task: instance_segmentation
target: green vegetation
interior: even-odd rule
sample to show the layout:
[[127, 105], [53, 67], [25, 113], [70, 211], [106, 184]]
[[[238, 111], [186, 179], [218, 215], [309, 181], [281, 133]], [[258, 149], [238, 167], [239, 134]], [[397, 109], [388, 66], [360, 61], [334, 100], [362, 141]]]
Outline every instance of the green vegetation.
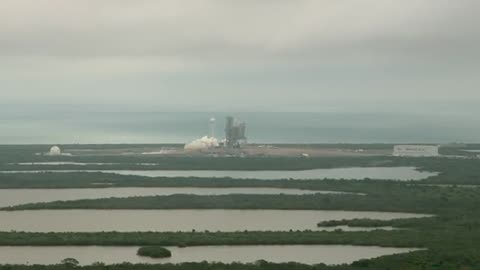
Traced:
[[[123, 151], [141, 153], [147, 151], [158, 150], [169, 145], [59, 145], [64, 152], [84, 150], [101, 150], [106, 152], [84, 151], [81, 155], [69, 156], [55, 156], [35, 155], [39, 153], [44, 153], [49, 151], [50, 146], [42, 145], [0, 145], [0, 170], [43, 170], [46, 166], [38, 165], [19, 165], [15, 163], [28, 162], [69, 162], [92, 163], [108, 163], [104, 165], [89, 165], [85, 166], [65, 165], [47, 166], [52, 169], [65, 170], [74, 170], [78, 169], [93, 170], [205, 170], [266, 170], [270, 169], [281, 170], [294, 170], [356, 166], [373, 166], [382, 157], [342, 157], [334, 158], [330, 157], [305, 159], [294, 157], [235, 157], [221, 158], [201, 156], [169, 156], [147, 155], [121, 155]], [[148, 163], [157, 165], [141, 165]]]
[[[455, 252], [446, 257], [439, 257], [437, 254], [426, 251], [421, 251], [412, 253], [387, 256], [376, 259], [368, 260], [362, 260], [349, 265], [329, 266], [322, 264], [312, 266], [295, 263], [290, 263], [278, 264], [262, 261], [246, 264], [235, 263], [229, 264], [200, 262], [202, 263], [166, 264], [157, 265], [139, 264], [131, 264], [127, 263], [115, 265], [106, 265], [99, 263], [94, 264], [90, 266], [76, 267], [74, 269], [91, 270], [293, 270], [362, 270], [366, 269], [371, 270], [409, 270], [436, 269], [463, 270], [476, 269], [480, 262], [480, 260], [475, 254]], [[30, 266], [20, 265], [12, 266], [6, 265], [0, 266], [0, 270], [64, 270], [71, 269], [69, 265], [59, 264], [47, 266], [38, 265]]]
[[[266, 180], [244, 179], [237, 180], [229, 178], [211, 178], [181, 177], [157, 177], [155, 178], [140, 176], [111, 174], [107, 173], [83, 172], [61, 173], [45, 172], [43, 173], [0, 173], [0, 188], [6, 189], [9, 188], [101, 188], [122, 187], [220, 187], [265, 187], [288, 188], [298, 188], [322, 190], [326, 188], [338, 189], [337, 184], [331, 181], [323, 181], [311, 180], [307, 181], [291, 180]], [[351, 187], [356, 188], [355, 181], [346, 181], [342, 188], [348, 189], [347, 183], [352, 183]], [[338, 182], [339, 180], [333, 180]]]
[[312, 187], [312, 189], [324, 188], [334, 190], [348, 191], [366, 193], [366, 196], [338, 194], [282, 195], [234, 194], [230, 195], [204, 196], [180, 194], [165, 196], [158, 196], [119, 198], [111, 198], [26, 204], [4, 208], [6, 210], [62, 209], [280, 209], [339, 210], [384, 211], [425, 213], [430, 214], [444, 214], [457, 213], [459, 208], [464, 212], [477, 210], [477, 205], [480, 201], [480, 192], [475, 188], [449, 187], [441, 187], [418, 185], [409, 185], [399, 182], [377, 181], [287, 181], [289, 187], [306, 188]]
[[172, 255], [171, 251], [163, 247], [157, 246], [147, 246], [143, 247], [140, 247], [137, 252], [137, 255], [146, 257], [157, 258], [167, 258], [172, 256]]
[[61, 263], [69, 267], [74, 267], [78, 265], [79, 263], [79, 261], [74, 258], [66, 258], [62, 260]]
[[405, 219], [383, 220], [379, 220], [364, 218], [366, 219], [354, 219], [346, 220], [348, 219], [336, 220], [322, 221], [317, 224], [318, 227], [335, 227], [339, 226], [360, 227], [373, 227], [371, 228], [380, 227], [384, 227], [388, 226], [392, 227], [401, 228], [415, 227], [423, 223], [423, 227], [426, 229], [433, 224], [431, 224], [431, 220], [428, 220], [425, 218], [420, 221], [418, 218]]
[[[462, 184], [480, 185], [480, 159], [367, 157], [361, 158], [338, 157], [301, 159], [297, 158], [242, 158], [110, 156], [49, 157], [33, 156], [34, 152], [47, 151], [45, 146], [0, 146], [5, 155], [0, 158], [0, 170], [39, 169], [41, 166], [21, 166], [8, 164], [17, 162], [46, 161], [106, 162], [122, 164], [81, 167], [85, 169], [235, 169], [249, 170], [272, 169], [291, 170], [359, 166], [414, 166], [424, 170], [441, 172], [438, 176], [419, 181], [402, 182], [365, 180], [359, 181], [331, 180], [283, 180], [277, 181], [186, 178], [154, 178], [97, 173], [0, 174], [0, 188], [11, 188], [161, 187], [270, 187], [341, 191], [367, 194], [365, 196], [324, 194], [306, 195], [233, 195], [211, 196], [180, 195], [111, 199], [85, 200], [32, 204], [13, 207], [7, 210], [34, 209], [218, 209], [295, 209], [358, 210], [431, 213], [433, 217], [384, 221], [368, 219], [343, 220], [320, 222], [319, 226], [333, 227], [344, 225], [355, 227], [371, 227], [392, 226], [403, 230], [384, 231], [380, 230], [352, 232], [341, 231], [233, 232], [124, 232], [58, 233], [0, 232], [0, 245], [25, 246], [109, 245], [142, 246], [254, 245], [259, 244], [325, 244], [370, 245], [389, 247], [417, 247], [425, 250], [367, 260], [360, 260], [350, 265], [332, 266], [321, 265], [310, 266], [292, 263], [288, 264], [274, 264], [261, 261], [249, 264], [188, 263], [177, 265], [140, 265], [124, 264], [109, 266], [98, 264], [90, 266], [75, 266], [63, 264], [52, 266], [16, 266], [0, 265], [0, 270], [38, 270], [51, 269], [58, 270], [75, 268], [90, 270], [105, 269], [226, 270], [291, 270], [354, 270], [361, 269], [386, 270], [450, 270], [454, 269], [469, 270], [480, 269], [480, 193], [477, 188], [468, 188], [457, 186]], [[463, 153], [462, 149], [480, 149], [478, 145], [455, 146], [440, 149], [444, 154], [470, 156]], [[56, 170], [72, 169], [71, 165], [53, 166]], [[135, 163], [159, 163], [155, 166], [142, 166]], [[451, 184], [451, 187], [431, 186], [427, 184]], [[375, 145], [379, 150], [390, 145]], [[358, 148], [368, 148], [368, 146], [344, 146]], [[116, 146], [108, 146], [114, 151]]]
[[[402, 254], [391, 256], [387, 256], [373, 260], [362, 260], [349, 265], [329, 266], [322, 264], [312, 266], [295, 263], [288, 263], [278, 264], [261, 261], [247, 264], [235, 263], [229, 264], [200, 262], [202, 263], [166, 264], [151, 265], [145, 264], [132, 264], [126, 263], [114, 265], [106, 265], [98, 263], [89, 266], [75, 267], [75, 269], [90, 270], [293, 270], [362, 270], [366, 269], [373, 270], [407, 270], [414, 269], [418, 270], [425, 269], [468, 269], [478, 269], [476, 267], [480, 261], [478, 258], [471, 254], [453, 254], [449, 258], [438, 257], [433, 254], [426, 252], [417, 252], [407, 255]], [[31, 266], [21, 265], [12, 266], [8, 265], [0, 266], [0, 270], [63, 270], [72, 269], [71, 266], [59, 264], [46, 266], [38, 265]]]
[[[417, 184], [459, 184], [480, 185], [480, 159], [425, 158], [371, 157], [338, 157], [310, 158], [306, 159], [298, 158], [233, 158], [191, 157], [158, 157], [154, 158], [134, 157], [109, 157], [101, 156], [102, 161], [95, 157], [65, 157], [57, 158], [49, 157], [46, 161], [111, 162], [116, 162], [111, 160], [117, 158], [126, 159], [118, 164], [110, 165], [91, 165], [85, 166], [63, 165], [44, 166], [40, 165], [13, 165], [11, 161], [0, 163], [0, 171], [9, 170], [80, 170], [168, 170], [196, 169], [205, 170], [209, 169], [256, 170], [297, 170], [321, 168], [347, 167], [358, 166], [362, 167], [383, 166], [389, 166], [393, 167], [404, 166], [417, 167], [421, 170], [439, 172], [439, 175], [413, 182]], [[230, 178], [210, 179], [204, 179], [192, 177], [181, 178], [149, 177], [103, 173], [72, 172], [70, 173], [28, 173], [0, 174], [0, 188], [71, 188], [104, 187], [150, 187], [173, 186], [177, 184], [181, 186], [206, 186], [210, 185], [263, 186], [275, 185], [253, 180], [241, 179], [242, 183], [229, 182]], [[140, 165], [136, 162], [154, 163], [158, 165]], [[40, 161], [45, 161], [43, 156]], [[28, 161], [33, 160], [24, 158]]]
[[[53, 245], [63, 244], [146, 245], [179, 245], [183, 246], [198, 245], [273, 244], [343, 244], [406, 247], [428, 247], [428, 252], [421, 252], [422, 256], [416, 254], [400, 255], [372, 260], [363, 260], [349, 267], [340, 268], [332, 267], [324, 269], [386, 269], [434, 269], [456, 269], [461, 266], [465, 269], [473, 269], [479, 262], [479, 255], [476, 251], [480, 242], [480, 215], [477, 206], [480, 201], [480, 195], [476, 189], [451, 187], [446, 188], [377, 181], [356, 182], [346, 181], [316, 181], [321, 185], [336, 185], [338, 189], [346, 188], [370, 193], [366, 196], [336, 195], [307, 195], [303, 196], [285, 195], [260, 196], [256, 195], [214, 196], [195, 196], [181, 195], [158, 197], [102, 200], [101, 206], [108, 201], [113, 205], [127, 205], [133, 202], [141, 203], [143, 208], [147, 205], [154, 206], [173, 204], [177, 207], [181, 204], [199, 207], [227, 207], [276, 208], [368, 210], [381, 210], [435, 213], [439, 216], [428, 218], [386, 221], [366, 220], [340, 221], [330, 225], [369, 226], [392, 226], [408, 229], [397, 231], [348, 232], [247, 232], [225, 233], [200, 232], [194, 233], [151, 233], [35, 234], [21, 233], [0, 235], [1, 244], [23, 244], [17, 240], [23, 238], [26, 244], [35, 243]], [[304, 185], [315, 185], [315, 181], [290, 181]], [[73, 202], [71, 203], [88, 202], [95, 206], [95, 200]], [[221, 266], [227, 269], [232, 266]]]
[[[381, 226], [391, 226], [403, 228], [406, 230], [387, 231], [377, 230], [369, 232], [317, 231], [265, 232], [173, 232], [169, 233], [139, 232], [124, 233], [114, 232], [82, 233], [41, 233], [7, 232], [0, 233], [0, 245], [115, 245], [166, 246], [227, 245], [270, 244], [337, 244], [370, 245], [396, 247], [420, 247], [428, 250], [405, 254], [360, 261], [350, 266], [319, 268], [319, 269], [475, 269], [480, 263], [479, 245], [480, 241], [480, 211], [477, 206], [480, 202], [480, 195], [477, 189], [452, 187], [447, 188], [415, 185], [397, 182], [368, 181], [364, 182], [332, 181], [331, 185], [335, 185], [370, 190], [367, 196], [321, 195], [307, 195], [301, 196], [283, 195], [239, 197], [233, 196], [206, 196], [180, 197], [174, 196], [138, 198], [139, 202], [144, 199], [166, 203], [165, 199], [178, 205], [182, 203], [188, 204], [191, 199], [195, 198], [194, 204], [210, 202], [225, 206], [229, 203], [233, 205], [257, 198], [251, 204], [257, 207], [274, 206], [306, 208], [314, 206], [320, 208], [330, 207], [334, 209], [356, 209], [395, 210], [411, 212], [426, 212], [436, 214], [434, 217], [391, 221], [365, 220], [339, 221], [335, 223], [320, 225]], [[307, 266], [298, 266], [302, 269], [318, 269]], [[229, 265], [222, 265], [220, 269], [231, 269]], [[131, 202], [137, 199], [131, 198], [123, 201]], [[325, 198], [332, 200], [328, 203]]]
[[[428, 248], [428, 250], [361, 261], [349, 266], [328, 267], [323, 265], [313, 267], [294, 264], [302, 269], [366, 269], [391, 269], [401, 270], [414, 269], [473, 269], [480, 264], [480, 257], [475, 248], [480, 240], [478, 230], [460, 233], [454, 231], [444, 230], [433, 231], [404, 230], [388, 232], [384, 231], [362, 232], [252, 232], [218, 233], [205, 232], [195, 233], [154, 233], [150, 232], [134, 233], [120, 233], [116, 232], [104, 233], [0, 233], [0, 245], [7, 245], [145, 245], [180, 246], [203, 245], [289, 244], [344, 244], [410, 247], [415, 246]], [[205, 264], [206, 269], [237, 269], [232, 265]], [[173, 269], [182, 269], [187, 265], [194, 267], [185, 269], [196, 269], [202, 264], [183, 264]], [[87, 269], [123, 269], [121, 265], [98, 268], [84, 268]], [[245, 269], [265, 269], [254, 265], [245, 265]], [[131, 267], [125, 269], [151, 269], [127, 264]], [[155, 269], [170, 269], [168, 265], [157, 265]], [[282, 263], [279, 268], [270, 269], [291, 269]], [[21, 267], [12, 269], [46, 269], [44, 268], [26, 268]], [[264, 266], [277, 266], [274, 264], [264, 263]], [[13, 268], [4, 268], [0, 265], [0, 270]], [[63, 269], [59, 265], [57, 269]], [[469, 239], [473, 234], [474, 238]]]
[[[328, 157], [308, 158], [308, 159], [293, 157], [247, 157], [243, 158], [237, 157], [222, 158], [208, 157], [176, 157], [172, 156], [152, 157], [140, 155], [133, 156], [74, 156], [70, 157], [66, 156], [55, 157], [49, 156], [30, 156], [0, 164], [0, 170], [44, 170], [48, 166], [35, 164], [27, 165], [18, 165], [17, 162], [68, 162], [91, 163], [107, 163], [102, 165], [98, 165], [90, 164], [81, 166], [68, 164], [58, 165], [49, 165], [47, 169], [58, 170], [163, 170], [304, 170], [308, 169], [361, 166], [364, 167], [375, 166], [376, 162], [382, 162], [383, 157]], [[143, 165], [148, 163], [156, 165]]]
[[[76, 232], [62, 233], [5, 232], [0, 232], [0, 245], [5, 246], [64, 246], [68, 245], [83, 246], [94, 245], [117, 246], [178, 246], [182, 247], [189, 246], [222, 245], [275, 245], [298, 244], [328, 244], [397, 247], [428, 247], [433, 246], [443, 241], [441, 237], [433, 237], [433, 233], [425, 233], [415, 229], [410, 230], [386, 231], [379, 230], [368, 232], [348, 232], [338, 231], [334, 232], [320, 231], [297, 231], [275, 232], [254, 232], [250, 231], [236, 232], [118, 232], [105, 232], [83, 233]], [[463, 237], [453, 233], [445, 234], [445, 241]]]

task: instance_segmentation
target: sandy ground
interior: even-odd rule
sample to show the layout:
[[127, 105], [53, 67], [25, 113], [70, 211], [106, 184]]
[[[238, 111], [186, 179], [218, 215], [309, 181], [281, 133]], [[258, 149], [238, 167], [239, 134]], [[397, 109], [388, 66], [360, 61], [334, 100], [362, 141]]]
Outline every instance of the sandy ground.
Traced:
[[247, 147], [244, 151], [249, 155], [255, 155], [278, 156], [299, 156], [306, 155], [314, 157], [319, 157], [326, 156], [324, 157], [347, 156], [361, 156], [384, 155], [391, 155], [392, 151], [390, 150], [374, 150], [358, 149], [354, 150], [348, 149], [313, 148], [303, 147], [272, 147], [268, 148], [262, 147]]
[[392, 149], [358, 149], [336, 148], [322, 148], [317, 146], [313, 147], [305, 146], [298, 146], [246, 145], [239, 149], [232, 149], [218, 148], [199, 151], [186, 151], [180, 146], [165, 147], [165, 146], [133, 146], [122, 147], [111, 149], [66, 149], [64, 150], [76, 156], [109, 155], [119, 156], [123, 155], [128, 156], [133, 155], [156, 156], [253, 156], [300, 157], [304, 156], [315, 157], [339, 157], [343, 156], [348, 157], [363, 157], [368, 156], [391, 155]]

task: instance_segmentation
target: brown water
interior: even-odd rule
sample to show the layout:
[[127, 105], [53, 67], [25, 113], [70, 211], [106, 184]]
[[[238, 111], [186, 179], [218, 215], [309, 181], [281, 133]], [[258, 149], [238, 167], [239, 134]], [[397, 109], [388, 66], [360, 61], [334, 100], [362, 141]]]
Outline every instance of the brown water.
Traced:
[[305, 180], [312, 179], [322, 179], [326, 178], [333, 179], [363, 179], [365, 178], [387, 180], [399, 180], [403, 181], [412, 180], [421, 180], [438, 174], [433, 172], [423, 172], [419, 171], [414, 167], [353, 167], [349, 168], [342, 168], [320, 169], [293, 171], [247, 171], [209, 170], [116, 170], [56, 170], [12, 171], [4, 171], [1, 173], [25, 173], [50, 172], [54, 171], [59, 172], [97, 172], [112, 173], [124, 175], [130, 175], [154, 177], [192, 177], [223, 178], [228, 177], [238, 179], [261, 179], [268, 180], [291, 179]]
[[424, 217], [429, 215], [402, 213], [376, 212], [348, 211], [323, 211], [301, 210], [30, 210], [26, 211], [0, 211], [0, 231], [5, 231], [60, 232], [70, 231], [77, 232], [115, 231], [195, 231], [241, 231], [245, 230], [254, 231], [286, 231], [291, 230], [318, 230], [316, 224], [321, 221], [361, 218], [367, 218], [385, 220], [404, 218]]
[[0, 207], [10, 206], [29, 203], [58, 201], [88, 199], [109, 198], [113, 197], [120, 198], [138, 196], [152, 196], [161, 195], [184, 194], [207, 195], [246, 194], [285, 194], [298, 195], [319, 193], [326, 194], [356, 194], [354, 193], [346, 193], [330, 191], [315, 191], [295, 189], [267, 188], [200, 188], [190, 187], [180, 188], [174, 187], [160, 188], [151, 187], [147, 188], [104, 188], [72, 189], [0, 189]]
[[234, 262], [249, 263], [259, 260], [264, 260], [277, 263], [296, 262], [307, 264], [314, 264], [323, 263], [332, 265], [336, 264], [351, 263], [357, 260], [408, 252], [418, 250], [413, 248], [389, 248], [370, 246], [322, 245], [287, 245], [282, 246], [264, 245], [260, 246], [206, 246], [181, 248], [173, 247], [168, 247], [172, 252], [172, 258], [155, 259], [137, 256], [136, 254], [138, 247], [105, 247], [95, 246], [77, 247], [73, 246], [61, 247], [10, 247], [0, 246], [0, 263], [5, 264], [56, 264], [65, 258], [76, 258], [83, 265], [88, 265], [97, 262], [103, 262], [107, 264], [115, 264], [124, 262], [137, 263], [169, 263], [200, 262], [204, 261], [230, 263]]
[[187, 177], [191, 176], [198, 177], [228, 177], [242, 179], [263, 179], [267, 180], [290, 179], [322, 179], [326, 178], [333, 179], [362, 179], [366, 178], [392, 180], [420, 180], [437, 174], [435, 173], [418, 171], [413, 167], [353, 167], [351, 168], [342, 168], [320, 169], [296, 171], [167, 171], [163, 170], [151, 171], [111, 171], [111, 172], [124, 175], [134, 175], [154, 177]]

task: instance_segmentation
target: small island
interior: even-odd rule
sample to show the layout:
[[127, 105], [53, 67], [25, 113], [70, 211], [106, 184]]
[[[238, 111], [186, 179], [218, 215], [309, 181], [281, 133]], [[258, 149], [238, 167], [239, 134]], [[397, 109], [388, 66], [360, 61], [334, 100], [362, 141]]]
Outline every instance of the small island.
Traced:
[[157, 258], [168, 258], [172, 256], [171, 251], [163, 247], [157, 246], [148, 246], [144, 247], [138, 248], [137, 255], [146, 257]]

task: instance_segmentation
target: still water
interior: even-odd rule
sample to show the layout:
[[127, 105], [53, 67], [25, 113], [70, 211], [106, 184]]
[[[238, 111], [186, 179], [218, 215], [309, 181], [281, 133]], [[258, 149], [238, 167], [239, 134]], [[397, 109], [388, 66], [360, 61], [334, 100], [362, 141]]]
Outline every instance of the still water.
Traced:
[[173, 247], [167, 247], [172, 253], [172, 258], [157, 259], [142, 257], [136, 255], [138, 247], [108, 247], [92, 246], [78, 247], [74, 246], [60, 247], [55, 246], [49, 247], [12, 247], [0, 246], [0, 263], [5, 264], [56, 264], [66, 258], [75, 258], [83, 265], [88, 265], [97, 262], [103, 262], [107, 264], [115, 264], [124, 262], [137, 263], [172, 263], [199, 262], [203, 261], [229, 263], [235, 262], [250, 263], [260, 260], [264, 260], [277, 263], [296, 262], [307, 264], [314, 264], [323, 263], [332, 265], [336, 264], [351, 263], [358, 260], [419, 250], [412, 248], [388, 248], [372, 246], [322, 245], [262, 245], [260, 246], [206, 246], [181, 248]]
[[385, 220], [404, 218], [426, 217], [430, 215], [405, 213], [350, 211], [283, 210], [27, 210], [25, 211], [0, 211], [0, 231], [8, 231], [12, 230], [38, 232], [66, 232], [129, 231], [195, 231], [226, 231], [226, 232], [247, 230], [252, 231], [263, 231], [318, 230], [316, 224], [322, 221], [361, 218], [365, 218]]
[[419, 171], [414, 167], [351, 167], [349, 168], [340, 168], [320, 169], [293, 171], [250, 171], [216, 170], [122, 170], [69, 170], [15, 171], [4, 171], [1, 173], [22, 173], [55, 172], [97, 172], [112, 173], [124, 175], [130, 175], [154, 177], [194, 177], [217, 178], [223, 178], [228, 177], [238, 179], [261, 179], [268, 180], [291, 179], [303, 180], [322, 179], [326, 178], [333, 179], [362, 179], [366, 178], [388, 180], [400, 180], [404, 181], [411, 180], [421, 180], [438, 174], [431, 172]]
[[296, 171], [168, 171], [164, 170], [154, 171], [109, 171], [111, 172], [124, 175], [135, 175], [155, 177], [227, 177], [243, 179], [263, 179], [268, 180], [291, 179], [322, 179], [326, 178], [335, 179], [362, 179], [366, 178], [377, 179], [400, 180], [420, 180], [437, 174], [430, 172], [423, 172], [417, 171], [415, 167], [353, 167], [351, 168], [341, 168], [319, 169]]
[[343, 226], [322, 227], [318, 227], [317, 229], [321, 231], [334, 231], [339, 230], [352, 232], [359, 231], [367, 232], [372, 231], [378, 230], [389, 231], [398, 230], [402, 230], [404, 229], [390, 226], [370, 227], [355, 227], [345, 226], [341, 225]]
[[315, 191], [295, 189], [271, 188], [207, 188], [185, 187], [152, 187], [148, 188], [93, 188], [71, 189], [0, 189], [0, 207], [10, 206], [29, 203], [60, 201], [87, 199], [110, 198], [114, 197], [119, 198], [138, 196], [150, 196], [180, 194], [209, 195], [244, 194], [282, 194], [297, 195], [321, 193], [324, 194], [357, 194], [355, 193], [348, 193], [329, 191]]

